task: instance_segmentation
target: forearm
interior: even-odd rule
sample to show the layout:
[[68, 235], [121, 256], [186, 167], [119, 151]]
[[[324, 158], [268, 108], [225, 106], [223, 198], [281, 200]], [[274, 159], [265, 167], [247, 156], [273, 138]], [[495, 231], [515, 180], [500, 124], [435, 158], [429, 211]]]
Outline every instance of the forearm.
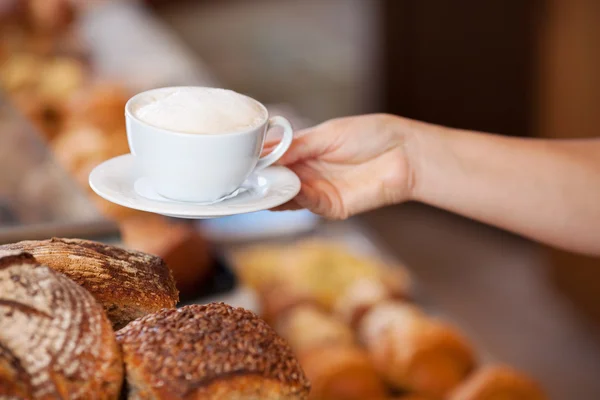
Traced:
[[600, 139], [578, 140], [549, 140], [512, 138], [445, 128], [421, 123], [413, 122], [407, 143], [414, 175], [413, 199], [469, 217], [531, 238], [554, 246], [578, 252], [600, 255]]

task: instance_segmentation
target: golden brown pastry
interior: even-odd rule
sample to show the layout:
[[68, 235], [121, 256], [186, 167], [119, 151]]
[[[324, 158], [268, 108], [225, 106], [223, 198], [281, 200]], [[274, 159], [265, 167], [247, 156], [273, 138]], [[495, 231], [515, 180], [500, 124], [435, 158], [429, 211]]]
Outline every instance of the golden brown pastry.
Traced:
[[273, 246], [256, 246], [241, 250], [234, 257], [238, 272], [243, 282], [252, 287], [259, 289], [263, 285], [284, 283], [295, 288], [297, 292], [308, 294], [327, 309], [332, 309], [347, 290], [359, 280], [370, 280], [381, 282], [390, 296], [397, 296], [410, 290], [410, 281], [404, 269], [400, 266], [393, 268], [377, 260], [359, 255], [348, 249], [344, 245], [324, 240], [313, 239], [299, 242], [293, 245]]
[[298, 362], [287, 344], [272, 328], [250, 311], [220, 303], [205, 305], [192, 305], [173, 310], [163, 310], [134, 321], [116, 334], [123, 350], [129, 388], [129, 399], [195, 399], [218, 400], [222, 399], [273, 400], [294, 400], [307, 398], [310, 386]]
[[232, 257], [233, 263], [240, 281], [249, 287], [259, 291], [263, 288], [266, 288], [283, 284], [290, 284], [286, 287], [297, 289], [293, 282], [288, 282], [285, 277], [285, 270], [286, 268], [284, 256], [291, 251], [291, 246], [280, 246], [254, 245], [233, 252]]
[[16, 252], [0, 251], [0, 398], [47, 399], [118, 399], [123, 377], [122, 359], [110, 324], [102, 308], [87, 291], [66, 277], [44, 266], [38, 266], [31, 255]]
[[462, 381], [473, 368], [475, 364], [473, 350], [464, 337], [452, 327], [440, 321], [428, 317], [413, 306], [399, 302], [389, 301], [373, 307], [364, 317], [359, 326], [359, 337], [364, 344], [378, 372], [384, 376], [388, 383], [395, 388], [434, 397], [442, 397]]
[[331, 315], [312, 305], [307, 304], [298, 306], [281, 315], [275, 325], [276, 330], [286, 339], [294, 351], [298, 353], [305, 351], [314, 347], [320, 347], [332, 345], [341, 346], [355, 346], [355, 341], [354, 334], [348, 326]]
[[0, 82], [4, 90], [10, 94], [18, 91], [37, 88], [39, 77], [43, 69], [44, 63], [43, 58], [33, 54], [22, 52], [17, 52], [10, 55], [2, 64], [0, 68]]
[[62, 273], [89, 291], [104, 308], [115, 329], [122, 327], [134, 319], [163, 308], [174, 308], [178, 300], [178, 295], [172, 275], [163, 261], [158, 257], [135, 251], [125, 250], [117, 247], [86, 240], [53, 238], [49, 240], [35, 241], [26, 241], [0, 246], [0, 250], [13, 250], [31, 253], [38, 262]]
[[312, 305], [319, 308], [318, 303], [307, 293], [302, 293], [295, 287], [284, 282], [277, 284], [271, 283], [267, 285], [263, 285], [256, 291], [261, 309], [261, 317], [271, 325], [275, 324], [283, 316], [296, 307], [306, 305]]
[[36, 30], [46, 33], [55, 33], [65, 29], [72, 21], [74, 17], [74, 9], [71, 2], [62, 0], [27, 0], [28, 12], [31, 26]]
[[390, 299], [394, 296], [390, 289], [387, 287], [383, 281], [376, 279], [359, 279], [353, 283], [342, 293], [338, 297], [334, 305], [333, 313], [339, 317], [348, 324], [353, 327], [357, 327], [363, 316], [375, 305]]
[[386, 398], [385, 386], [370, 362], [366, 353], [357, 346], [333, 345], [328, 345], [320, 347], [314, 347], [299, 353], [298, 358], [312, 386], [309, 398], [313, 400], [378, 400]]
[[449, 400], [495, 400], [499, 399], [514, 400], [546, 400], [547, 398], [538, 384], [525, 375], [506, 366], [496, 365], [498, 366], [485, 366], [475, 372], [449, 395]]
[[131, 217], [121, 221], [120, 228], [124, 244], [129, 248], [153, 254], [162, 258], [171, 270], [175, 279], [176, 285], [181, 294], [182, 298], [190, 298], [199, 295], [198, 288], [203, 284], [213, 271], [214, 263], [211, 253], [209, 244], [193, 225], [176, 221], [172, 221], [162, 216], [144, 213], [138, 217]]
[[60, 56], [51, 58], [45, 62], [39, 77], [39, 92], [41, 96], [49, 101], [57, 102], [61, 103], [69, 101], [76, 92], [81, 89], [86, 79], [86, 70], [84, 64], [77, 58]]
[[69, 115], [68, 125], [78, 125], [93, 126], [107, 133], [118, 131], [122, 133], [119, 137], [121, 141], [126, 144], [127, 140], [125, 130], [124, 108], [126, 103], [131, 96], [124, 87], [110, 83], [104, 82], [98, 82], [83, 88], [72, 96], [68, 109]]

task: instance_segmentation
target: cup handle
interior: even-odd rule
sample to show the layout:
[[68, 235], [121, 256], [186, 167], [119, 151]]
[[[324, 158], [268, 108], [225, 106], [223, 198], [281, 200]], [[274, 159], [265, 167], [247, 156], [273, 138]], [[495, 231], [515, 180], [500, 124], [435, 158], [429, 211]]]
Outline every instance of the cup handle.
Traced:
[[274, 116], [269, 119], [267, 127], [267, 131], [273, 127], [278, 126], [283, 127], [283, 136], [281, 141], [271, 153], [260, 158], [255, 168], [255, 170], [263, 169], [271, 165], [281, 158], [283, 155], [289, 148], [293, 140], [293, 130], [291, 124], [286, 118], [279, 116]]

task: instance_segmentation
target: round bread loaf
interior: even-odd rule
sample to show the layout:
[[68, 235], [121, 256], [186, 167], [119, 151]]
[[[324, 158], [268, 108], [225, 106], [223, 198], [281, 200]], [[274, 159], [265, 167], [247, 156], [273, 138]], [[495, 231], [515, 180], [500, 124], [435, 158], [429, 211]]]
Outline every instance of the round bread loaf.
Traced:
[[102, 308], [87, 291], [64, 276], [46, 267], [37, 265], [32, 255], [16, 252], [0, 252], [0, 399], [118, 399], [123, 377], [123, 368], [121, 356], [114, 334]]
[[130, 399], [198, 399], [206, 400], [229, 399], [260, 400], [287, 400], [306, 399], [309, 391], [309, 384], [298, 362], [287, 344], [272, 328], [250, 311], [220, 303], [205, 305], [191, 305], [173, 310], [162, 310], [134, 321], [117, 333], [117, 338], [122, 347], [126, 368]]
[[178, 292], [170, 271], [161, 258], [141, 252], [128, 250], [87, 240], [54, 238], [49, 240], [33, 241], [26, 241], [0, 246], [0, 250], [13, 250], [31, 253], [40, 264], [45, 265], [65, 275], [89, 291], [104, 308], [114, 328], [118, 329], [137, 318], [164, 308], [174, 308], [178, 300]]

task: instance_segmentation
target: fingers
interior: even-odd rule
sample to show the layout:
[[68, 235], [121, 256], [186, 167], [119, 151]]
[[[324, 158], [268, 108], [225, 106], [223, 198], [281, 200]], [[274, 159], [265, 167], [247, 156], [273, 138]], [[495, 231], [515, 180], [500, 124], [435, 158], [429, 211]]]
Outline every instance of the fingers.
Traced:
[[300, 210], [305, 208], [301, 207], [295, 200], [291, 200], [291, 201], [277, 207], [272, 208], [271, 211], [279, 212], [284, 211], [295, 211]]
[[305, 163], [300, 163], [289, 166], [298, 176], [301, 181], [301, 188], [299, 193], [293, 200], [293, 204], [287, 204], [285, 209], [307, 209], [312, 212], [328, 219], [344, 219], [349, 216], [339, 192], [333, 183], [324, 177], [318, 172]]
[[[287, 152], [281, 158], [277, 163], [281, 165], [290, 165], [308, 159], [318, 157], [326, 152], [329, 147], [328, 139], [323, 136], [323, 132], [319, 133], [321, 130], [320, 125], [315, 127], [296, 132], [295, 137]], [[280, 141], [279, 139], [270, 139], [265, 142], [263, 150], [261, 154], [263, 156], [273, 151]]]
[[327, 146], [327, 140], [317, 133], [319, 132], [315, 127], [304, 131], [301, 131], [291, 144], [287, 152], [283, 155], [279, 161], [279, 164], [286, 165], [294, 164], [304, 160], [318, 157], [326, 152]]

